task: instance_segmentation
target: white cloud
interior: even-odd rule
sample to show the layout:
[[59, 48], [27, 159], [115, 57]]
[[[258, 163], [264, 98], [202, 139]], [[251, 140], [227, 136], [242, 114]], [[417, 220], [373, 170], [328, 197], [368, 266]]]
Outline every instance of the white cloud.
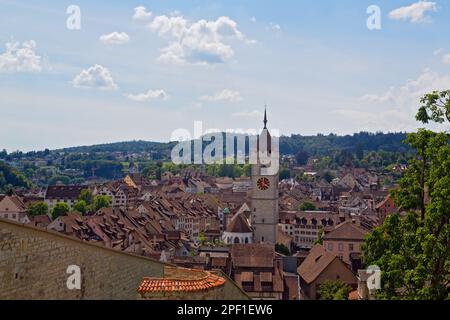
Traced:
[[80, 74], [75, 77], [72, 83], [76, 88], [96, 88], [104, 90], [114, 90], [118, 88], [118, 87], [115, 83], [109, 70], [101, 65], [96, 64], [86, 70], [82, 70]]
[[450, 54], [445, 54], [444, 56], [443, 54], [442, 60], [445, 65], [450, 65]]
[[251, 22], [256, 23], [257, 21], [256, 17], [252, 16], [250, 19]]
[[105, 44], [124, 44], [129, 42], [130, 40], [130, 38], [127, 33], [123, 32], [111, 32], [113, 33], [103, 35], [99, 38], [101, 42], [103, 42]]
[[6, 51], [0, 55], [0, 72], [41, 72], [43, 68], [41, 56], [36, 55], [36, 48], [37, 46], [35, 40], [29, 40], [31, 41], [26, 41], [21, 44], [19, 42], [11, 43], [6, 43]]
[[362, 101], [377, 103], [388, 103], [397, 108], [408, 105], [414, 109], [418, 107], [420, 97], [426, 93], [435, 90], [447, 90], [450, 86], [450, 76], [446, 75], [441, 75], [429, 69], [425, 69], [419, 77], [415, 80], [408, 80], [406, 84], [398, 88], [392, 87], [385, 93], [381, 95], [369, 94], [362, 97]]
[[259, 111], [255, 110], [251, 111], [243, 111], [237, 112], [232, 114], [233, 117], [248, 118], [255, 118], [260, 119], [263, 117], [263, 113]]
[[150, 90], [145, 93], [134, 95], [131, 94], [127, 95], [127, 98], [133, 101], [140, 102], [146, 102], [154, 100], [167, 100], [169, 97], [165, 91], [163, 90]]
[[255, 43], [245, 38], [243, 33], [239, 30], [236, 22], [227, 17], [221, 17], [214, 21], [200, 20], [193, 22], [189, 21], [180, 15], [173, 15], [169, 16], [163, 15], [161, 16], [156, 16], [149, 25], [150, 30], [160, 36], [169, 40], [169, 45], [161, 50], [160, 61], [176, 63], [211, 64], [224, 63], [229, 61], [234, 55], [234, 51], [228, 42], [232, 40], [238, 40], [247, 43]]
[[237, 102], [242, 100], [241, 94], [239, 92], [230, 90], [229, 89], [225, 89], [211, 96], [207, 96], [207, 95], [200, 97], [200, 100], [213, 102], [224, 101], [233, 102]]
[[[437, 90], [447, 90], [450, 86], [450, 75], [442, 75], [429, 69], [425, 69], [415, 80], [408, 80], [405, 85], [389, 88], [385, 93], [379, 94], [367, 94], [360, 98], [360, 101], [355, 102], [355, 108], [344, 108], [336, 110], [334, 113], [344, 116], [347, 119], [351, 119], [355, 123], [360, 124], [361, 130], [377, 130], [394, 131], [415, 130], [419, 124], [415, 120], [415, 115], [420, 105], [420, 98], [425, 94]], [[362, 108], [360, 102], [365, 102]]]
[[420, 1], [409, 6], [401, 7], [394, 10], [389, 13], [389, 18], [396, 20], [408, 20], [413, 23], [417, 23], [429, 21], [430, 18], [425, 14], [429, 11], [437, 11], [437, 5], [435, 2], [425, 1]]
[[278, 24], [277, 24], [270, 22], [269, 27], [270, 30], [277, 31], [281, 31], [281, 26]]
[[134, 12], [133, 19], [136, 20], [144, 20], [148, 19], [152, 16], [152, 12], [148, 12], [145, 7], [141, 6], [139, 6], [134, 9], [135, 14]]
[[434, 56], [438, 56], [442, 54], [444, 51], [444, 49], [442, 48], [435, 50], [433, 53]]

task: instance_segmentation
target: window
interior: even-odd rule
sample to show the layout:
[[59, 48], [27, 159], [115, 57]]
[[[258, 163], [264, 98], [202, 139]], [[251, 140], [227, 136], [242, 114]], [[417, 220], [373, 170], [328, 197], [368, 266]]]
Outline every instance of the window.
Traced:
[[339, 243], [338, 246], [338, 250], [340, 251], [344, 251], [344, 247], [343, 243]]
[[333, 251], [333, 243], [328, 243], [327, 248], [328, 246], [328, 251]]
[[348, 245], [349, 251], [353, 251], [354, 250], [354, 246], [353, 243], [351, 243]]

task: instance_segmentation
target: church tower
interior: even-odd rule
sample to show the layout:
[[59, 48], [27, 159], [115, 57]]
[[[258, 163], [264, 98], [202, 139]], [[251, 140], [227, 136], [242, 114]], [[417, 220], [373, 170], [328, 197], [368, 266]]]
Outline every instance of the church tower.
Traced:
[[[277, 240], [277, 231], [279, 219], [279, 203], [278, 182], [279, 178], [278, 173], [278, 163], [276, 163], [276, 172], [271, 172], [267, 168], [275, 164], [267, 163], [267, 159], [263, 160], [259, 151], [266, 152], [268, 158], [272, 159], [272, 152], [278, 152], [278, 150], [272, 150], [274, 146], [271, 136], [267, 128], [267, 113], [265, 109], [264, 120], [264, 128], [258, 138], [257, 144], [258, 158], [257, 163], [252, 165], [252, 193], [251, 197], [252, 215], [252, 225], [254, 232], [254, 239], [255, 243], [263, 243], [275, 245]], [[279, 161], [277, 156], [275, 161]]]

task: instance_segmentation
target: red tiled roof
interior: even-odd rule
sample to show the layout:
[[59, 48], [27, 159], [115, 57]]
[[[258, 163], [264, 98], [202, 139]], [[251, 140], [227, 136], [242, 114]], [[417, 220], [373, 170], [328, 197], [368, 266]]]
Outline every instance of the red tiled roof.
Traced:
[[298, 273], [304, 280], [308, 284], [312, 283], [335, 259], [338, 259], [337, 256], [327, 251], [320, 245], [315, 245], [311, 250], [304, 262], [297, 269]]
[[233, 263], [235, 267], [268, 267], [272, 268], [274, 265], [275, 250], [273, 246], [264, 244], [233, 244], [231, 251], [231, 256]]
[[177, 268], [166, 267], [166, 271], [171, 270], [171, 276], [164, 278], [144, 278], [137, 291], [142, 295], [146, 293], [179, 292], [192, 292], [209, 290], [224, 285], [225, 279], [210, 272], [201, 270]]
[[252, 230], [243, 215], [244, 214], [239, 214], [233, 218], [226, 230], [227, 232], [234, 233], [252, 233]]
[[355, 240], [362, 241], [367, 233], [367, 231], [353, 223], [352, 221], [348, 220], [336, 226], [332, 231], [328, 232], [323, 236], [324, 240]]
[[47, 186], [46, 194], [45, 198], [48, 199], [67, 199], [76, 200], [80, 194], [82, 190], [87, 188], [84, 186], [80, 186], [76, 185], [72, 186], [66, 186], [55, 185], [51, 186]]
[[360, 298], [359, 294], [357, 290], [350, 292], [348, 298], [350, 300], [360, 300]]

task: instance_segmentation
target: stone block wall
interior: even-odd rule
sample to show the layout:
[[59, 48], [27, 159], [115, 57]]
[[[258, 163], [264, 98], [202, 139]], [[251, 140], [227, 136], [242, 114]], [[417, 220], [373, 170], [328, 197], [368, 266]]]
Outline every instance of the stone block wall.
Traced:
[[[164, 263], [143, 257], [125, 253], [75, 239], [50, 231], [40, 229], [6, 220], [0, 218], [0, 299], [122, 299], [129, 300], [138, 298], [137, 288], [144, 277], [162, 277], [164, 273]], [[81, 290], [68, 290], [67, 281], [71, 275], [66, 272], [70, 265], [76, 265], [80, 267], [81, 273]]]

